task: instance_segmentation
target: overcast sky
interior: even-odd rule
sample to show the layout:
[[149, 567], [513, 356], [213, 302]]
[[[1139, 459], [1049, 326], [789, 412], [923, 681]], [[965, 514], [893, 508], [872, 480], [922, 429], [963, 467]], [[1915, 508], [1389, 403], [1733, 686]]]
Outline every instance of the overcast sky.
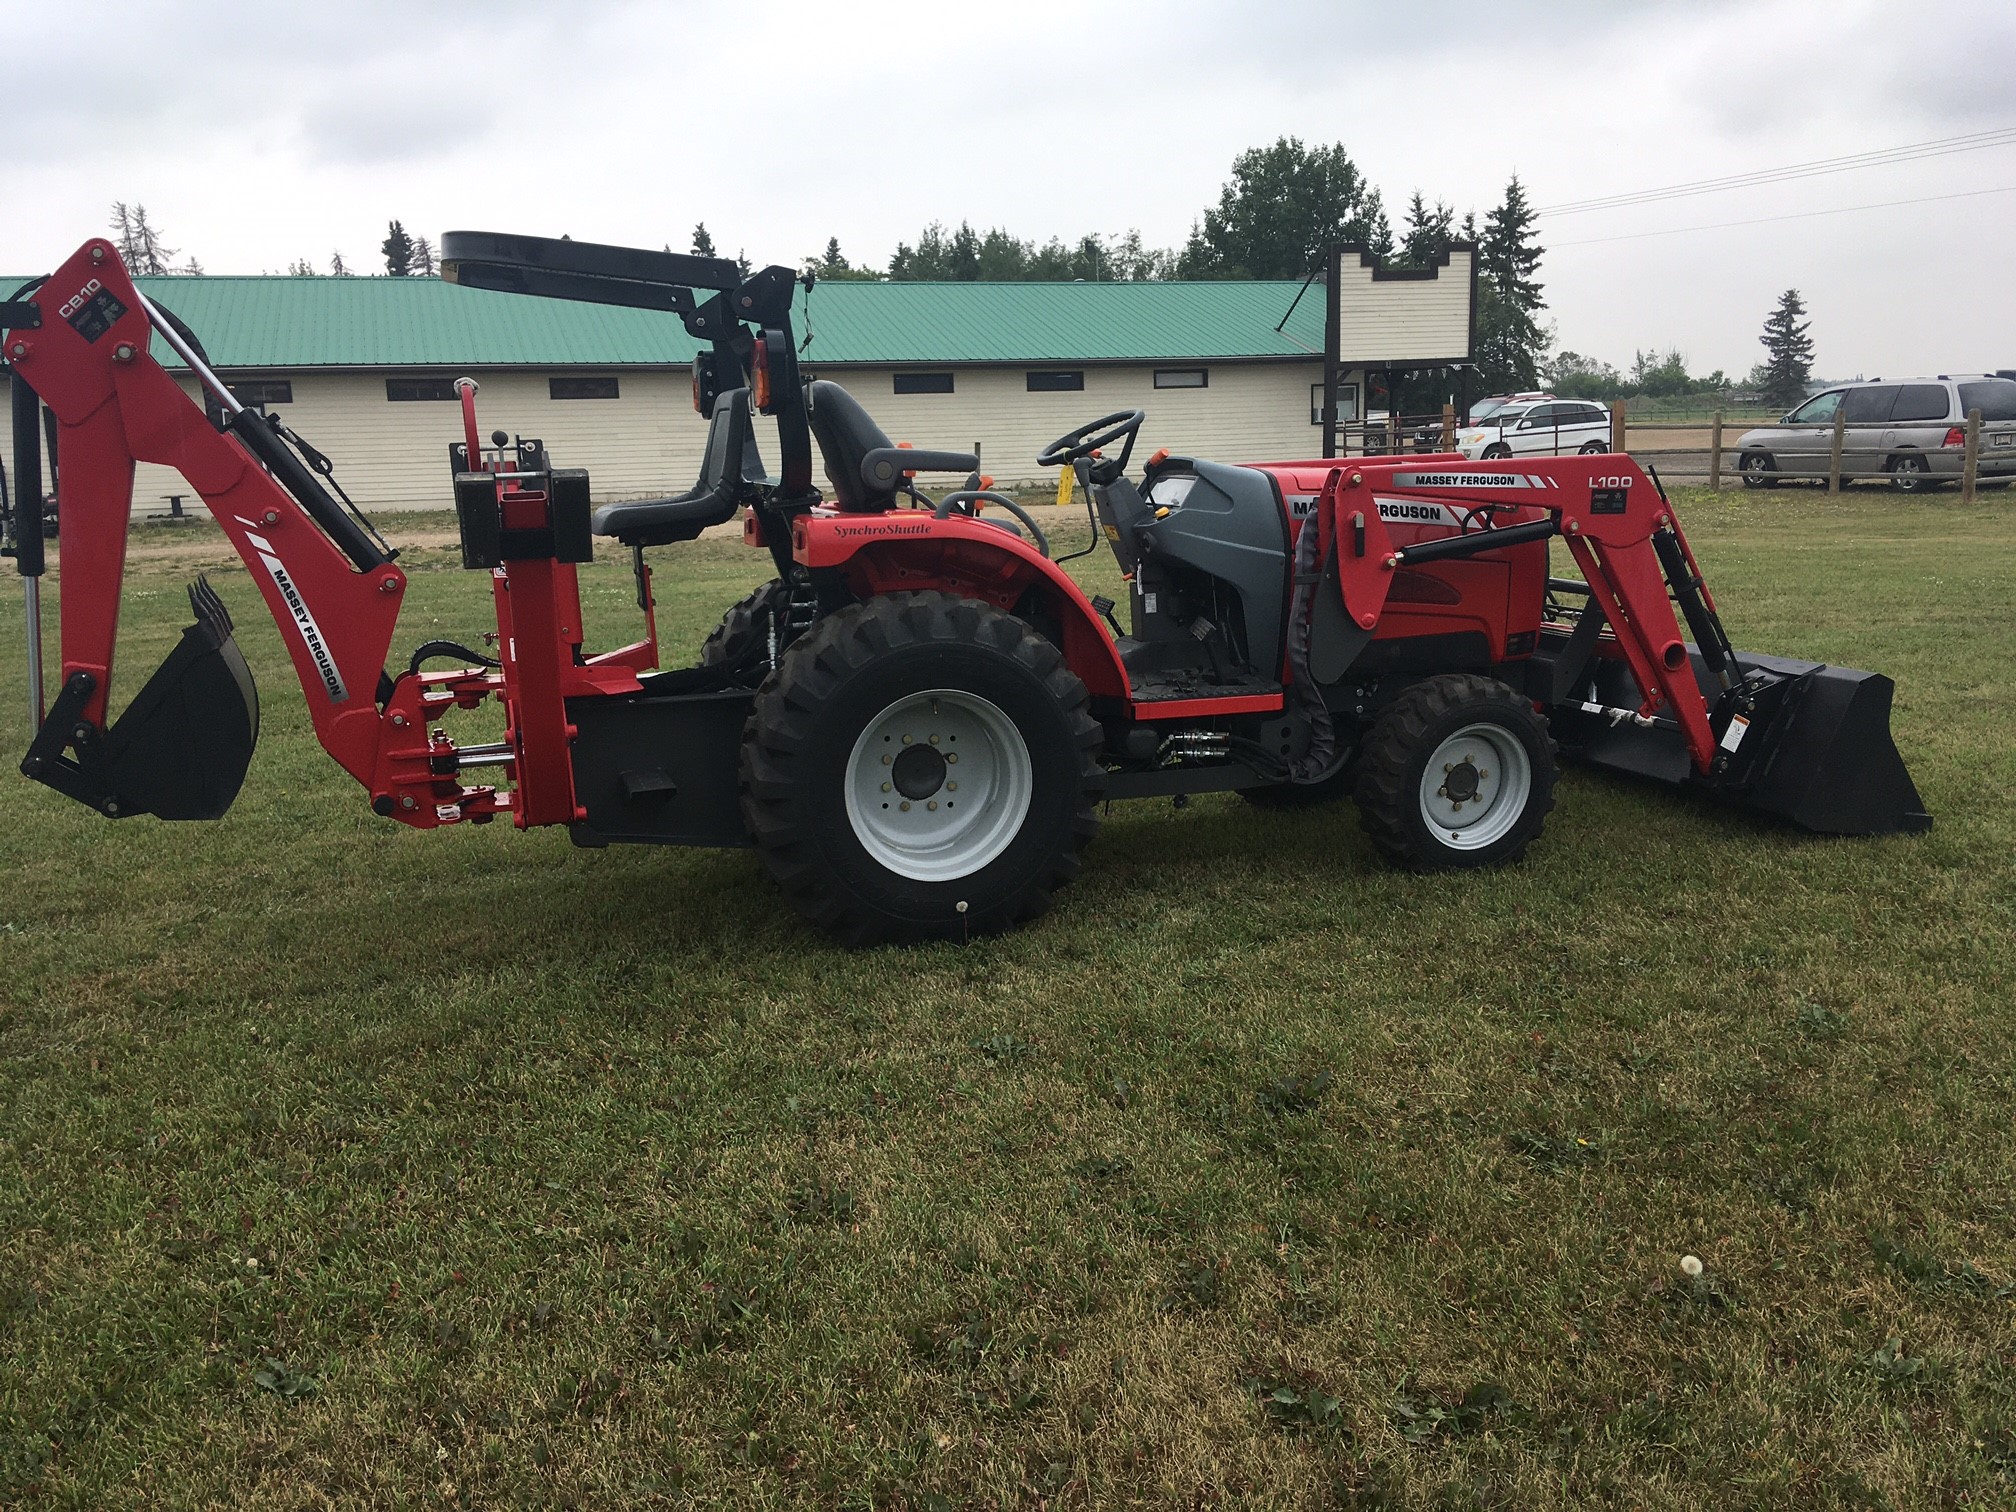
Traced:
[[[895, 0], [737, 5], [574, 0], [235, 6], [113, 3], [78, 9], [0, 0], [10, 66], [0, 106], [0, 270], [44, 272], [105, 223], [113, 199], [142, 202], [173, 244], [215, 273], [280, 271], [298, 257], [374, 270], [388, 217], [417, 233], [471, 226], [683, 249], [701, 219], [724, 251], [794, 264], [836, 236], [851, 258], [879, 263], [930, 219], [1002, 226], [1033, 239], [1139, 228], [1151, 244], [1178, 245], [1241, 149], [1287, 134], [1345, 145], [1397, 214], [1414, 188], [1482, 214], [1516, 170], [1541, 206], [2016, 125], [2016, 5], [2009, 0], [1755, 0], [1633, 4], [1602, 0], [1444, 8], [1311, 0], [1018, 1], [1010, 6]], [[1544, 280], [1559, 344], [1627, 366], [1635, 348], [1678, 346], [1696, 371], [1748, 372], [1763, 316], [1787, 286], [1806, 295], [1823, 376], [2016, 367], [2016, 191], [2016, 158], [2016, 145], [1543, 222]], [[1930, 203], [1809, 215], [1906, 199]]]

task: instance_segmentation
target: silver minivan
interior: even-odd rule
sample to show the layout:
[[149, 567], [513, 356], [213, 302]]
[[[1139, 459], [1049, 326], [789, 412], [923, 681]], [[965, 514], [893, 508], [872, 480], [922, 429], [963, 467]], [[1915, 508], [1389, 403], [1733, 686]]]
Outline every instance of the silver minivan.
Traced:
[[1883, 477], [1898, 491], [1913, 492], [1961, 476], [1968, 413], [1979, 408], [1983, 419], [1977, 476], [1983, 480], [2016, 477], [2016, 381], [1984, 374], [1859, 382], [1830, 388], [1808, 399], [1777, 424], [1749, 430], [1738, 439], [1739, 469], [1746, 486], [1772, 487], [1782, 478], [1824, 478], [1829, 474], [1836, 415], [1843, 416], [1843, 479]]

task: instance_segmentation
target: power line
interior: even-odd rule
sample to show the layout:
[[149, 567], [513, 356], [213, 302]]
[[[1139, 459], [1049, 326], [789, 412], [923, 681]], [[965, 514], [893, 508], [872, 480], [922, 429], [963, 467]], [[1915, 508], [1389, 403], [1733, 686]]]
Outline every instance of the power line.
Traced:
[[1895, 207], [1915, 205], [1995, 194], [2016, 192], [2015, 185], [1898, 200], [1725, 222], [1554, 243], [1551, 249], [1667, 236], [1716, 229], [1723, 229]]
[[2016, 144], [2016, 125], [1929, 141], [1636, 191], [1572, 201], [1537, 210], [1542, 216], [1564, 216], [1830, 175], [1865, 168], [1913, 162], [1919, 160]]

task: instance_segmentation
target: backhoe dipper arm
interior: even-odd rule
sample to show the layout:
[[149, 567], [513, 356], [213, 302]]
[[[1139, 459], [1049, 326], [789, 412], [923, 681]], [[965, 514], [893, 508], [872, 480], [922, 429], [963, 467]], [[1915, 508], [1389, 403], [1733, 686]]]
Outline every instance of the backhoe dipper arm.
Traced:
[[[10, 330], [5, 339], [6, 359], [55, 415], [61, 434], [62, 606], [62, 685], [89, 678], [80, 720], [101, 733], [106, 723], [136, 459], [175, 467], [199, 494], [237, 550], [281, 630], [323, 747], [360, 782], [371, 783], [379, 747], [377, 694], [405, 585], [404, 576], [334, 504], [261, 418], [243, 409], [201, 358], [135, 287], [113, 246], [96, 238], [79, 249], [31, 298], [42, 318], [39, 328]], [[230, 433], [220, 433], [149, 352], [157, 328], [232, 416]]]

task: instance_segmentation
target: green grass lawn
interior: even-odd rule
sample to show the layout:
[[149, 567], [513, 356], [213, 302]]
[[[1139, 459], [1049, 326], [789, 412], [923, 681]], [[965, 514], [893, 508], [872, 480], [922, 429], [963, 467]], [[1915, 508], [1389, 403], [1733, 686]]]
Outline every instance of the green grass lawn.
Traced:
[[[52, 1506], [1449, 1507], [2004, 1507], [2016, 1505], [2016, 907], [2016, 555], [2007, 503], [1696, 494], [1682, 509], [1738, 645], [1885, 670], [1899, 683], [1895, 729], [1938, 825], [1924, 838], [1818, 841], [1619, 779], [1569, 772], [1547, 833], [1516, 870], [1467, 878], [1401, 876], [1377, 863], [1351, 809], [1261, 813], [1233, 797], [1120, 805], [1050, 916], [998, 941], [845, 954], [797, 923], [746, 852], [572, 849], [562, 832], [411, 831], [381, 820], [315, 744], [276, 632], [215, 532], [139, 533], [123, 648], [129, 693], [186, 622], [179, 584], [207, 563], [265, 691], [265, 741], [233, 814], [214, 826], [106, 821], [11, 773], [27, 741], [17, 631], [0, 646], [0, 1496]], [[660, 553], [668, 661], [686, 659], [724, 604], [765, 574], [757, 554], [712, 541]], [[488, 582], [421, 550], [400, 645], [486, 627]], [[586, 579], [599, 640], [629, 639], [628, 576], [614, 556]]]

